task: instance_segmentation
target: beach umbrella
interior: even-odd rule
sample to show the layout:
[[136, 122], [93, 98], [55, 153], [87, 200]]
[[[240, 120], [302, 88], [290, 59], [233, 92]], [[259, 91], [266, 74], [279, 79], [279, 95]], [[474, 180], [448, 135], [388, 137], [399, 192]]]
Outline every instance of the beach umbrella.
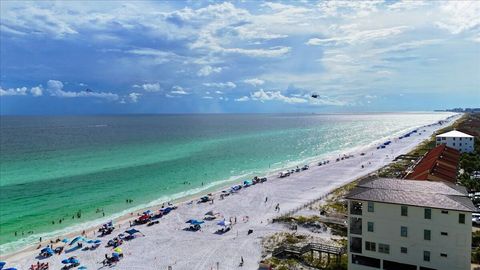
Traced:
[[65, 259], [61, 261], [63, 264], [70, 264], [70, 259]]
[[113, 251], [118, 253], [122, 253], [122, 249], [120, 247], [116, 247]]
[[137, 233], [141, 232], [137, 230], [133, 228], [134, 229], [131, 229], [124, 232], [129, 233], [127, 234], [132, 235], [136, 233]]
[[70, 263], [73, 264], [79, 263], [79, 260], [76, 258], [70, 258]]
[[119, 254], [115, 252], [113, 254], [112, 252], [112, 257], [119, 258]]
[[1, 261], [0, 264], [0, 270], [6, 265], [6, 262]]
[[61, 240], [61, 242], [65, 243], [69, 243], [67, 242], [71, 241], [67, 238], [63, 238], [65, 239]]
[[190, 219], [185, 222], [186, 223], [191, 223], [196, 220], [193, 219]]
[[71, 241], [69, 245], [72, 245], [78, 241], [82, 241], [85, 239], [83, 238], [84, 237], [78, 236], [76, 237]]
[[88, 268], [85, 266], [81, 266], [77, 269], [80, 270], [85, 270]]
[[98, 239], [93, 242], [96, 244], [98, 244], [102, 242], [102, 241]]
[[214, 215], [213, 211], [209, 211], [206, 213], [204, 214], [207, 215], [214, 216]]
[[145, 215], [149, 215], [153, 212], [150, 210], [146, 210], [148, 211], [144, 211], [143, 214]]
[[204, 221], [201, 221], [195, 220], [190, 223], [193, 225], [199, 225], [204, 223]]

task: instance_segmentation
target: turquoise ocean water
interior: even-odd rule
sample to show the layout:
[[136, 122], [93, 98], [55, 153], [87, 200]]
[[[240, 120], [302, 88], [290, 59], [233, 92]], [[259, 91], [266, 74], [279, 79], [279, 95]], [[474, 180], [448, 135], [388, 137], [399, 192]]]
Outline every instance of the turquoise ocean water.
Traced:
[[[46, 117], [1, 116], [0, 128], [0, 253], [10, 252], [37, 241], [39, 236], [48, 237], [73, 228], [81, 228], [86, 223], [112, 217], [146, 205], [184, 196], [231, 181], [268, 173], [285, 167], [300, 164], [331, 154], [370, 144], [396, 134], [446, 118], [450, 114], [440, 113], [390, 113], [386, 114], [312, 115], [276, 115], [272, 114], [250, 115], [166, 115]], [[126, 199], [132, 199], [134, 203], [126, 203]], [[80, 211], [81, 219], [76, 216]]]

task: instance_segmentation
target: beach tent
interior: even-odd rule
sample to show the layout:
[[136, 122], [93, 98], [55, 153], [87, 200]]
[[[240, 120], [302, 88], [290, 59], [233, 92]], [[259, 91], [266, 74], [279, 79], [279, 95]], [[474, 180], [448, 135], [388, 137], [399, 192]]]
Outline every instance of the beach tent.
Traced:
[[83, 241], [86, 239], [82, 238], [84, 237], [78, 236], [76, 237], [71, 241], [69, 245], [72, 245], [78, 241]]
[[199, 225], [204, 223], [204, 221], [200, 221], [195, 219], [191, 219], [189, 220], [185, 223], [189, 223], [193, 225]]
[[40, 253], [46, 253], [50, 255], [53, 255], [54, 253], [54, 252], [50, 246], [46, 246], [48, 247], [42, 249]]
[[127, 234], [132, 235], [136, 233], [140, 233], [140, 231], [133, 228], [134, 229], [131, 229], [124, 232], [129, 233]]
[[204, 214], [207, 216], [215, 216], [215, 213], [212, 211], [208, 211], [208, 212]]

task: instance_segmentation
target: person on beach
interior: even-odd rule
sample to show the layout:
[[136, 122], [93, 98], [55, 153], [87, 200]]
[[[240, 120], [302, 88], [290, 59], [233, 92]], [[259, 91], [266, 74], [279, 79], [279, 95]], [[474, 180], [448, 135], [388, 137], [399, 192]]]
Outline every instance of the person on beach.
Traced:
[[268, 199], [268, 197], [265, 197], [265, 203], [267, 203]]

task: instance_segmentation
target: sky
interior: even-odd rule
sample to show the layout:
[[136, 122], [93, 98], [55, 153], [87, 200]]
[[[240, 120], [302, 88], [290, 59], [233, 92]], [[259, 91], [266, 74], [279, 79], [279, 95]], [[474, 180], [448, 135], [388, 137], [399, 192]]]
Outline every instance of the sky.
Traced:
[[420, 111], [458, 107], [480, 107], [480, 1], [293, 1], [289, 2], [235, 1], [231, 2], [209, 1], [98, 1], [92, 2], [0, 1], [0, 114], [101, 114], [168, 113], [345, 112], [390, 111]]

